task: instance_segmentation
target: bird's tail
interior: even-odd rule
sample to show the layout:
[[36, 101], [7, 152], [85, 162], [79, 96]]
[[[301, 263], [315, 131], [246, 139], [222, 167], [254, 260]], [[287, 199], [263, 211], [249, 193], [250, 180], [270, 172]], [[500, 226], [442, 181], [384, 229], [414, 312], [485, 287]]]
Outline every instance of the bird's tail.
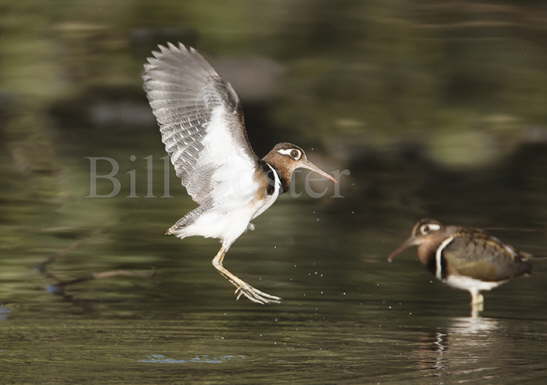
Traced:
[[187, 236], [184, 232], [184, 228], [185, 228], [192, 224], [207, 208], [203, 206], [199, 206], [191, 211], [181, 218], [164, 233], [166, 235], [175, 235], [181, 239]]

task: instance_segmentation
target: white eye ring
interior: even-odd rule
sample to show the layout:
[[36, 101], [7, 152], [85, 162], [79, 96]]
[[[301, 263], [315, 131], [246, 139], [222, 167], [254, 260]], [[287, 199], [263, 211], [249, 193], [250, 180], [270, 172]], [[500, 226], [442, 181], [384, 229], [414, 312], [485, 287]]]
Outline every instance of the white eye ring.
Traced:
[[278, 150], [278, 153], [288, 156], [295, 160], [299, 160], [302, 156], [302, 152], [300, 150], [296, 149], [292, 148], [294, 149], [282, 149]]
[[292, 151], [291, 149], [290, 156], [295, 160], [299, 160], [301, 158], [302, 154], [300, 150], [294, 149]]
[[420, 232], [422, 235], [426, 235], [432, 232], [440, 230], [440, 226], [437, 224], [425, 224], [420, 227]]

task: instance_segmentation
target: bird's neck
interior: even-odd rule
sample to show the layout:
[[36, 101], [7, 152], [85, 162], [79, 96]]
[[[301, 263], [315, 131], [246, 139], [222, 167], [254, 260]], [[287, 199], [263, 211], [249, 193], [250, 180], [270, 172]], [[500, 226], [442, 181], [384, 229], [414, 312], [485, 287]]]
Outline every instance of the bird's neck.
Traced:
[[434, 273], [435, 266], [436, 262], [435, 260], [436, 256], [436, 252], [446, 238], [446, 236], [439, 234], [439, 236], [434, 236], [422, 243], [418, 248], [417, 254], [420, 262], [426, 266], [430, 270]]
[[275, 162], [270, 162], [265, 159], [263, 159], [258, 162], [262, 165], [263, 170], [267, 173], [271, 181], [271, 185], [274, 186], [275, 180], [275, 176], [271, 172], [270, 168], [271, 166], [279, 179], [281, 186], [280, 193], [286, 192], [289, 188], [292, 175], [292, 171], [284, 167], [280, 167], [276, 166]]
[[264, 160], [260, 160], [259, 165], [267, 177], [268, 179], [267, 193], [270, 195], [275, 191], [275, 185], [279, 179], [280, 187], [279, 192], [280, 194], [288, 190], [290, 181], [286, 179], [285, 175], [281, 173], [279, 169], [278, 169], [272, 164]]

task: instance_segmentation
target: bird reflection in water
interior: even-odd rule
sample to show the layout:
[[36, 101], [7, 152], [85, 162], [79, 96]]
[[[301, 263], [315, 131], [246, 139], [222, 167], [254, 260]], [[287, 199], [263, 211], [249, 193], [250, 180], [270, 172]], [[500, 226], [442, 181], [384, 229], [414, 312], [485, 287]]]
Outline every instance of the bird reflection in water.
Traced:
[[489, 318], [457, 317], [451, 319], [448, 327], [432, 329], [431, 334], [423, 338], [416, 352], [418, 366], [420, 370], [432, 371], [433, 376], [452, 382], [455, 376], [462, 376], [461, 381], [466, 376], [475, 376], [480, 372], [480, 377], [484, 379], [490, 378], [493, 367], [491, 357], [498, 349], [503, 349], [502, 342], [499, 338], [493, 338], [499, 328], [499, 321]]

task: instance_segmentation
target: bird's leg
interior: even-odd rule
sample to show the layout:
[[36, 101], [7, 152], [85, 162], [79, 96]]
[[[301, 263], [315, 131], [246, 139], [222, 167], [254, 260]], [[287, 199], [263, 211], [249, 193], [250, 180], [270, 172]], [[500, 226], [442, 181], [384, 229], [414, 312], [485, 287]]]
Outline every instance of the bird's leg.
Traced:
[[484, 307], [484, 298], [480, 293], [478, 290], [470, 290], [471, 298], [472, 317], [477, 317], [479, 312], [483, 311]]
[[226, 269], [223, 265], [223, 259], [228, 249], [223, 245], [212, 261], [213, 266], [218, 270], [220, 274], [236, 287], [235, 293], [238, 299], [243, 295], [253, 302], [262, 304], [271, 303], [280, 303], [281, 298], [267, 294], [253, 287], [242, 280]]

